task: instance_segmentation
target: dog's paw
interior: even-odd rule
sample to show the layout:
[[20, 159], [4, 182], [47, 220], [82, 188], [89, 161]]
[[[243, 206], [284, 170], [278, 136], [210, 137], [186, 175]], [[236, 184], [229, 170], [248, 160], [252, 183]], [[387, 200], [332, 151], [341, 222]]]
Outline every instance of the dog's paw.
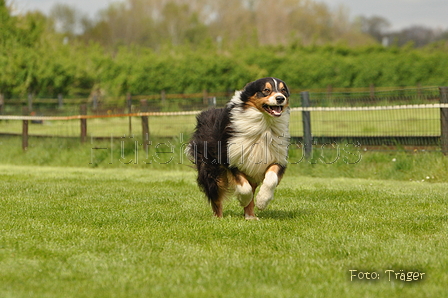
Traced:
[[249, 221], [257, 221], [260, 219], [256, 216], [252, 215], [245, 215], [245, 219]]
[[265, 209], [269, 203], [274, 197], [274, 190], [278, 183], [278, 177], [276, 173], [272, 172], [267, 172], [264, 180], [262, 185], [261, 185], [259, 193], [257, 194], [256, 201], [256, 207], [261, 210]]
[[272, 189], [265, 187], [262, 186], [256, 198], [256, 207], [260, 210], [264, 210], [272, 199], [274, 198], [274, 192]]

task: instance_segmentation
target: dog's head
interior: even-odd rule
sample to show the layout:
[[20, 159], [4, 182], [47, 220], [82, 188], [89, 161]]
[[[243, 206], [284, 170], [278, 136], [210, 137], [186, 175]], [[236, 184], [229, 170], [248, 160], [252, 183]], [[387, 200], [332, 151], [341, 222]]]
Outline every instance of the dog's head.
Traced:
[[247, 84], [241, 93], [241, 99], [244, 103], [246, 107], [253, 107], [264, 113], [273, 117], [280, 117], [285, 110], [289, 105], [289, 98], [290, 94], [286, 83], [279, 79], [270, 77], [268, 78], [263, 78]]

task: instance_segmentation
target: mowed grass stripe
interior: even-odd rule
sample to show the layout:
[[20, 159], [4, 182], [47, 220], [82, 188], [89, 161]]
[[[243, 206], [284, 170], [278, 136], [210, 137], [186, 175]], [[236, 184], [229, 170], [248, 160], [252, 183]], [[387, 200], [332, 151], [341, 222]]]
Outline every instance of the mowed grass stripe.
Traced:
[[[158, 170], [130, 169], [95, 169], [12, 166], [0, 166], [0, 187], [2, 191], [0, 209], [0, 297], [293, 297], [319, 297], [414, 296], [443, 297], [446, 293], [448, 257], [445, 253], [448, 247], [447, 184], [365, 180], [357, 179], [323, 179], [286, 175], [276, 193], [276, 198], [266, 211], [258, 212], [260, 222], [246, 222], [243, 218], [241, 208], [234, 199], [227, 202], [223, 220], [213, 218], [204, 198], [195, 185], [195, 173], [191, 170], [169, 172]], [[387, 281], [384, 271], [415, 270], [426, 273], [422, 282]], [[350, 281], [350, 269], [377, 271], [382, 277], [376, 282]]]

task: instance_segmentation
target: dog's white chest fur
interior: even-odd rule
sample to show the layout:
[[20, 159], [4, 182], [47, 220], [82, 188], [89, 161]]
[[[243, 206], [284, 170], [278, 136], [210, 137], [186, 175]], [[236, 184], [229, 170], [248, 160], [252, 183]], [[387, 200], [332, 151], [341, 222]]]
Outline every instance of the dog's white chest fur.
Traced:
[[250, 108], [234, 107], [231, 112], [231, 125], [233, 132], [233, 136], [228, 139], [228, 156], [231, 167], [235, 167], [247, 175], [249, 179], [258, 184], [263, 181], [266, 168], [275, 163], [285, 167], [287, 163], [287, 154], [289, 143], [289, 110], [285, 110], [281, 117], [273, 117], [261, 112], [254, 108]]

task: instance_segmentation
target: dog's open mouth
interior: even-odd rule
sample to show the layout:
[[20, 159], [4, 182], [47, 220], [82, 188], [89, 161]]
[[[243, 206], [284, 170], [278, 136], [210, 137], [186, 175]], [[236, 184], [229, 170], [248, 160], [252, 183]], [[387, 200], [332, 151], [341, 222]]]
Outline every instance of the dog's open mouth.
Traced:
[[283, 106], [269, 106], [271, 105], [264, 104], [263, 107], [266, 112], [271, 115], [275, 117], [280, 117], [282, 113], [283, 109]]

